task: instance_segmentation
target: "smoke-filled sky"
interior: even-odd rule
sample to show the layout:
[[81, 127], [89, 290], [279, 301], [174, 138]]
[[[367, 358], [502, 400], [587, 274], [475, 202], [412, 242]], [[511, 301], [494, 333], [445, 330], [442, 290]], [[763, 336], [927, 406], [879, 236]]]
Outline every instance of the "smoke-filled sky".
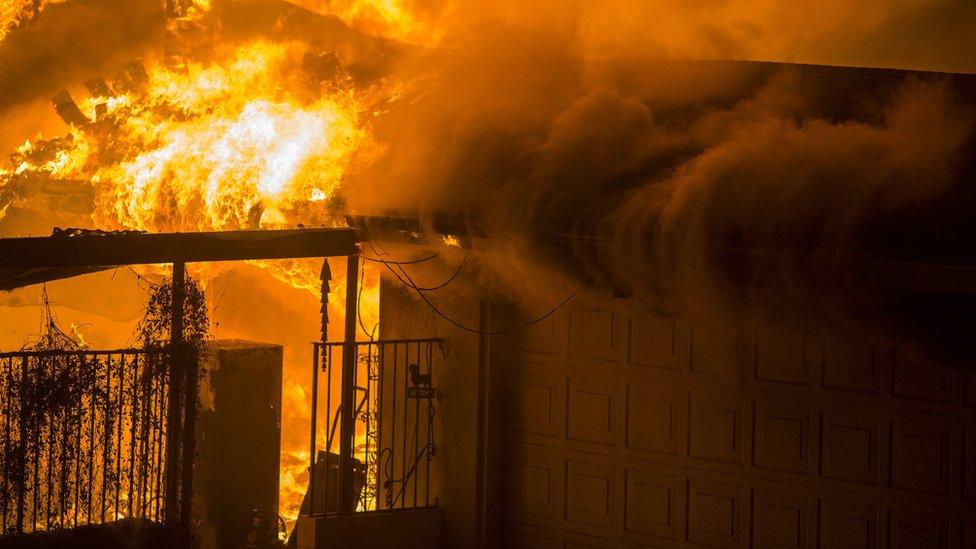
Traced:
[[[976, 72], [976, 32], [976, 3], [966, 0], [828, 0], [804, 2], [773, 0], [619, 0], [612, 2], [588, 0], [497, 1], [489, 3], [435, 0], [295, 0], [297, 5], [342, 18], [352, 26], [373, 33], [433, 48], [463, 48], [468, 44], [521, 35], [527, 40], [519, 45], [528, 54], [546, 52], [553, 40], [562, 41], [564, 52], [587, 58], [737, 59], [900, 68], [941, 71]], [[161, 1], [69, 0], [48, 5], [50, 12], [4, 40], [0, 48], [0, 109], [49, 90], [55, 80], [59, 85], [106, 67], [121, 56], [137, 56], [161, 38]], [[6, 28], [25, 2], [12, 1], [0, 14], [0, 26]]]
[[[961, 2], [796, 3], [715, 2], [499, 3], [488, 9], [447, 6], [427, 19], [452, 30], [437, 37], [450, 53], [403, 63], [398, 74], [407, 76], [435, 66], [424, 93], [392, 109], [373, 128], [387, 148], [381, 159], [349, 177], [345, 190], [351, 208], [364, 213], [451, 214], [473, 217], [492, 237], [491, 274], [509, 290], [537, 304], [556, 303], [586, 279], [652, 297], [666, 296], [664, 306], [713, 315], [753, 306], [775, 311], [803, 310], [837, 320], [848, 312], [834, 304], [861, 306], [851, 297], [846, 260], [876, 251], [902, 253], [894, 233], [870, 242], [881, 217], [901, 223], [969, 183], [974, 105], [973, 84], [931, 76], [787, 66], [679, 61], [685, 59], [748, 59], [938, 70], [972, 71], [967, 55], [975, 39], [959, 21], [973, 20], [974, 6]], [[752, 256], [731, 273], [714, 255], [722, 248], [759, 249], [777, 254], [772, 262]], [[914, 231], [929, 250], [952, 231], [921, 225]], [[546, 237], [565, 234], [574, 244], [567, 267], [565, 249], [549, 254]], [[582, 244], [586, 238], [619, 244], [597, 254]]]
[[970, 53], [976, 49], [976, 4], [968, 0], [832, 0], [810, 1], [759, 0], [560, 0], [473, 2], [442, 0], [296, 0], [297, 4], [324, 13], [335, 13], [355, 26], [406, 41], [431, 46], [456, 47], [494, 27], [520, 27], [536, 34], [561, 35], [572, 42], [579, 56], [595, 58], [641, 57], [645, 58], [734, 59], [903, 68], [942, 71], [976, 72], [976, 61]]

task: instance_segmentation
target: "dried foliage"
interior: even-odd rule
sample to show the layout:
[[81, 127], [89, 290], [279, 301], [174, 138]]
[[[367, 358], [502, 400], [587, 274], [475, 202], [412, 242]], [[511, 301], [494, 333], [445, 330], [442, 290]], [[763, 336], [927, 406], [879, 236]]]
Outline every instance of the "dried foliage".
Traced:
[[[137, 328], [139, 339], [147, 349], [164, 347], [169, 344], [172, 319], [173, 285], [171, 280], [154, 287], [150, 295], [144, 316]], [[197, 349], [205, 342], [209, 329], [209, 323], [205, 295], [198, 283], [188, 276], [185, 280], [185, 295], [183, 303], [183, 316], [184, 322], [183, 341]]]
[[[124, 516], [162, 520], [167, 407], [167, 393], [170, 381], [169, 329], [171, 320], [172, 282], [154, 287], [137, 333], [144, 345], [143, 350], [91, 351], [62, 331], [46, 305], [45, 332], [17, 352], [0, 355], [0, 530], [6, 534], [56, 529], [115, 520]], [[184, 336], [189, 348], [195, 353], [206, 337], [208, 325], [203, 291], [189, 278], [186, 284]]]
[[[58, 523], [74, 504], [72, 497], [50, 497], [56, 494], [64, 496], [72, 494], [81, 477], [75, 473], [73, 465], [81, 451], [79, 434], [85, 415], [81, 402], [86, 401], [93, 405], [102, 405], [105, 400], [105, 393], [99, 389], [102, 373], [99, 369], [90, 367], [84, 354], [84, 346], [60, 330], [50, 310], [45, 289], [45, 331], [37, 339], [23, 348], [24, 354], [19, 360], [13, 357], [5, 359], [5, 370], [2, 382], [5, 427], [2, 465], [3, 491], [0, 507], [5, 518], [4, 531], [19, 531], [23, 526], [26, 503], [31, 505], [31, 520]], [[42, 493], [46, 498], [42, 516], [38, 517], [37, 505]], [[20, 515], [9, 512], [15, 508], [20, 509]]]

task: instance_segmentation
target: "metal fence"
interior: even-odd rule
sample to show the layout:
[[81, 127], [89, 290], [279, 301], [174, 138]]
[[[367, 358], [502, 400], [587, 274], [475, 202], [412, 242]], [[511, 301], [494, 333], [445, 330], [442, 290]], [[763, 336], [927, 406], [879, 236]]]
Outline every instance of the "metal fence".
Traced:
[[165, 470], [170, 359], [167, 352], [128, 349], [109, 351], [25, 351], [0, 354], [0, 525], [4, 534], [60, 529], [133, 517], [163, 522], [165, 518]]
[[[431, 492], [432, 464], [436, 452], [434, 422], [436, 412], [435, 361], [441, 354], [442, 341], [438, 339], [405, 339], [362, 342], [355, 344], [354, 400], [355, 440], [354, 454], [348, 468], [357, 502], [356, 511], [369, 512], [430, 506], [436, 502]], [[310, 477], [309, 490], [302, 507], [302, 515], [336, 514], [340, 512], [338, 501], [340, 464], [339, 437], [341, 418], [341, 383], [346, 345], [342, 342], [314, 343]]]

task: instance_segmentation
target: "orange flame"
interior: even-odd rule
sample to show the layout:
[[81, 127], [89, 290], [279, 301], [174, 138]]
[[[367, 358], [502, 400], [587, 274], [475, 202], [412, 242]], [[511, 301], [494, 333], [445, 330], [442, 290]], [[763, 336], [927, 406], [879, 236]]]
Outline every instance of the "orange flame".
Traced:
[[99, 169], [94, 179], [102, 191], [95, 219], [100, 227], [115, 226], [145, 230], [214, 230], [253, 227], [259, 222], [322, 224], [326, 219], [290, 219], [285, 212], [300, 203], [322, 201], [333, 195], [353, 154], [366, 139], [357, 114], [362, 110], [352, 92], [338, 91], [308, 102], [278, 87], [301, 51], [299, 47], [257, 41], [234, 50], [224, 64], [189, 64], [179, 71], [161, 65], [152, 69], [146, 97], [138, 100], [115, 98], [115, 109], [125, 112], [125, 137], [138, 153], [122, 162]]
[[[343, 223], [329, 214], [327, 206], [355, 161], [369, 156], [374, 146], [369, 130], [369, 117], [383, 106], [363, 96], [340, 75], [329, 81], [319, 83], [300, 70], [307, 47], [301, 44], [260, 41], [218, 46], [213, 58], [206, 62], [170, 58], [145, 61], [148, 79], [139, 86], [117, 87], [110, 95], [84, 98], [78, 105], [93, 124], [84, 128], [73, 127], [55, 149], [29, 141], [16, 150], [17, 163], [9, 170], [0, 170], [0, 191], [5, 179], [35, 172], [56, 178], [89, 181], [97, 193], [92, 223], [100, 229], [133, 229], [153, 232], [227, 230], [283, 225], [335, 226]], [[310, 411], [304, 383], [308, 364], [285, 364], [280, 514], [294, 521], [307, 484], [308, 448], [288, 441], [305, 440]], [[321, 260], [255, 262], [281, 282], [319, 297]], [[360, 305], [363, 324], [371, 330], [378, 320], [378, 275], [367, 270]], [[400, 24], [395, 0], [384, 0], [370, 3], [384, 8], [389, 24]], [[194, 275], [208, 282], [225, 267], [214, 265], [194, 268]], [[331, 299], [329, 313], [333, 323], [344, 316], [340, 300]], [[197, 18], [207, 10], [208, 2], [197, 0], [188, 18]], [[7, 13], [16, 3], [5, 4], [0, 16], [0, 40], [6, 28]], [[341, 272], [337, 274], [332, 291], [339, 295], [345, 290]], [[158, 275], [163, 271], [146, 267]]]
[[4, 0], [0, 5], [0, 40], [2, 40], [11, 29], [22, 22], [32, 18], [42, 11], [48, 5], [62, 3], [66, 0]]

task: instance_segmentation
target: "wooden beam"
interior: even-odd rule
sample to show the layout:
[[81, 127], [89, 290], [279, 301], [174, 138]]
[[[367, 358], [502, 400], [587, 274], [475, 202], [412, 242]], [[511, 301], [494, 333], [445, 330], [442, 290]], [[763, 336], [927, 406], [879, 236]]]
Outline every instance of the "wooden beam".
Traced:
[[67, 237], [39, 237], [0, 239], [0, 269], [90, 267], [123, 265], [227, 261], [344, 256], [356, 254], [357, 232], [352, 229], [299, 229], [295, 230], [269, 230], [148, 234], [144, 233], [116, 233]]

